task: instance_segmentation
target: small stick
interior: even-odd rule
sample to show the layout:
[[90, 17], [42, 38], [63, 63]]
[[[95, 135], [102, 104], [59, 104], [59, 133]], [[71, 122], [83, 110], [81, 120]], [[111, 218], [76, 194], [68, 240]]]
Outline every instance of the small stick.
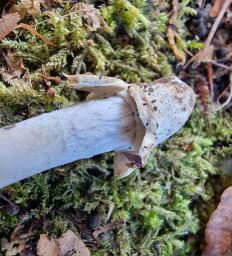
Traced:
[[208, 61], [208, 63], [210, 63], [216, 66], [220, 67], [229, 71], [232, 71], [232, 67], [226, 66], [225, 64], [219, 63], [215, 61]]
[[101, 234], [108, 232], [116, 228], [125, 224], [125, 221], [123, 220], [115, 220], [117, 221], [113, 221], [113, 222], [108, 224], [104, 226], [100, 226], [96, 228], [96, 230], [92, 233], [94, 234], [92, 234], [94, 238], [96, 238]]
[[232, 0], [226, 0], [223, 5], [217, 17], [205, 42], [205, 45], [203, 49], [199, 51], [196, 55], [192, 57], [185, 67], [186, 67], [191, 63], [193, 62], [192, 67], [193, 69], [197, 68], [202, 61], [208, 51], [208, 49], [219, 25], [226, 11], [232, 2]]

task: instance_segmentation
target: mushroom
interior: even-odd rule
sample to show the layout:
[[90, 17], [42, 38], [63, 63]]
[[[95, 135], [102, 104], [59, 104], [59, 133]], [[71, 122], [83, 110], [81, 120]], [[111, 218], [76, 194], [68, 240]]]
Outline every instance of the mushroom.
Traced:
[[40, 172], [81, 159], [86, 159], [105, 152], [116, 151], [114, 162], [115, 176], [124, 177], [128, 175], [137, 167], [144, 167], [151, 149], [175, 133], [184, 125], [192, 111], [195, 103], [195, 95], [192, 89], [176, 77], [163, 78], [149, 84], [128, 84], [119, 79], [110, 77], [100, 77], [93, 75], [74, 75], [68, 76], [70, 88], [90, 92], [86, 101], [63, 109], [44, 114], [0, 129], [0, 188], [11, 184]]

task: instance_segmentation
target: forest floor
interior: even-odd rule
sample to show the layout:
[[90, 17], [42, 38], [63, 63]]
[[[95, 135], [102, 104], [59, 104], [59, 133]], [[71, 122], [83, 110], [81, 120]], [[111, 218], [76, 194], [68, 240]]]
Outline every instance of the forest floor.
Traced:
[[[65, 107], [84, 100], [85, 94], [69, 90], [64, 74], [87, 73], [118, 77], [129, 83], [150, 82], [158, 78], [174, 74], [190, 85], [198, 95], [197, 105], [190, 119], [183, 129], [174, 136], [154, 149], [145, 168], [136, 171], [127, 178], [120, 180], [113, 178], [112, 153], [101, 155], [85, 161], [80, 161], [39, 174], [0, 190], [0, 255], [58, 255], [55, 244], [61, 236], [72, 230], [74, 238], [82, 244], [83, 252], [79, 256], [88, 255], [87, 250], [94, 256], [106, 256], [115, 255], [128, 256], [145, 255], [160, 256], [186, 255], [199, 256], [204, 248], [204, 229], [211, 213], [215, 209], [223, 190], [232, 184], [231, 154], [232, 144], [232, 109], [230, 101], [232, 84], [232, 36], [230, 32], [232, 27], [231, 12], [229, 6], [216, 25], [212, 26], [223, 8], [222, 3], [227, 1], [207, 1], [175, 0], [171, 1], [141, 0], [96, 0], [91, 1], [39, 0], [27, 0], [15, 1], [5, 0], [0, 3], [1, 18], [0, 23], [0, 127], [8, 125], [46, 112]], [[211, 30], [212, 40], [206, 40]]]

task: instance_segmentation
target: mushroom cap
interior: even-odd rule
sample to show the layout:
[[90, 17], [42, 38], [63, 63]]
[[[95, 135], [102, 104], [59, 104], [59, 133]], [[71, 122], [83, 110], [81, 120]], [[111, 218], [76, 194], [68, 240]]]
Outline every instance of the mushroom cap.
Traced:
[[154, 146], [162, 142], [178, 131], [185, 123], [188, 119], [194, 107], [196, 99], [196, 96], [192, 88], [183, 82], [178, 78], [174, 76], [170, 78], [164, 78], [157, 80], [153, 84], [149, 84], [133, 85], [129, 87], [129, 93], [134, 99], [138, 108], [139, 116], [146, 130], [150, 132], [155, 135]]
[[134, 114], [134, 118], [136, 123], [134, 143], [133, 147], [130, 151], [116, 152], [114, 164], [115, 176], [124, 177], [128, 175], [133, 171], [135, 167], [144, 167], [146, 163], [149, 153], [154, 146], [162, 142], [174, 134], [185, 124], [191, 113], [195, 104], [196, 96], [192, 88], [183, 82], [178, 78], [174, 76], [160, 79], [148, 84], [128, 84], [119, 79], [111, 77], [100, 77], [93, 75], [77, 75], [73, 76], [69, 76], [72, 88], [91, 92], [87, 99], [88, 100], [100, 99], [102, 98], [116, 96], [124, 98], [130, 105]]
[[[172, 77], [160, 79], [151, 84], [133, 84], [128, 87], [128, 92], [135, 102], [136, 108], [140, 122], [142, 122], [142, 127], [138, 120], [137, 125], [139, 127], [136, 131], [136, 136], [134, 144], [133, 154], [130, 153], [128, 158], [128, 152], [118, 154], [115, 159], [116, 175], [123, 177], [128, 175], [133, 171], [133, 167], [138, 166], [138, 167], [145, 166], [149, 153], [154, 146], [162, 142], [178, 131], [185, 123], [188, 119], [192, 111], [195, 104], [196, 98], [194, 91], [186, 84], [176, 77]], [[138, 155], [141, 159], [141, 161], [138, 160]]]

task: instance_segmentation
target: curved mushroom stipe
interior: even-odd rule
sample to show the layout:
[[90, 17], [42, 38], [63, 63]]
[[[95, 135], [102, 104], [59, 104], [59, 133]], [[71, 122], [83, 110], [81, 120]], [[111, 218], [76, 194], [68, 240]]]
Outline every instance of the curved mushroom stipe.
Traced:
[[[185, 123], [188, 119], [194, 107], [196, 99], [195, 93], [190, 87], [175, 76], [161, 79], [155, 81], [151, 84], [131, 84], [129, 85], [119, 79], [106, 77], [100, 78], [93, 75], [75, 75], [76, 82], [71, 82], [71, 87], [81, 90], [89, 91], [90, 95], [86, 100], [92, 100], [117, 95], [125, 99], [130, 105], [134, 114], [134, 118], [136, 123], [134, 143], [132, 149], [126, 152], [122, 151], [117, 152], [115, 156], [114, 165], [115, 175], [119, 177], [124, 177], [128, 175], [133, 171], [135, 167], [144, 167], [150, 152], [152, 148], [165, 140], [178, 131]], [[112, 83], [108, 81], [112, 79]]]
[[116, 150], [129, 151], [133, 144], [135, 124], [130, 106], [121, 97], [112, 97], [110, 98], [77, 104], [73, 106], [41, 115], [18, 123], [13, 126], [2, 128], [0, 130], [0, 188], [4, 187], [18, 181], [46, 170], [78, 160], [87, 159], [99, 154]]
[[71, 88], [90, 92], [87, 98], [87, 102], [77, 104], [73, 106], [41, 115], [18, 123], [13, 126], [0, 129], [0, 188], [8, 185], [40, 172], [81, 159], [89, 158], [95, 155], [111, 151], [116, 151], [114, 162], [115, 176], [124, 177], [128, 175], [136, 168], [144, 167], [151, 149], [175, 133], [184, 125], [192, 111], [195, 103], [195, 95], [192, 89], [176, 77], [171, 77], [158, 80], [150, 84], [128, 84], [118, 78], [100, 77], [93, 75], [73, 75], [68, 77]]

